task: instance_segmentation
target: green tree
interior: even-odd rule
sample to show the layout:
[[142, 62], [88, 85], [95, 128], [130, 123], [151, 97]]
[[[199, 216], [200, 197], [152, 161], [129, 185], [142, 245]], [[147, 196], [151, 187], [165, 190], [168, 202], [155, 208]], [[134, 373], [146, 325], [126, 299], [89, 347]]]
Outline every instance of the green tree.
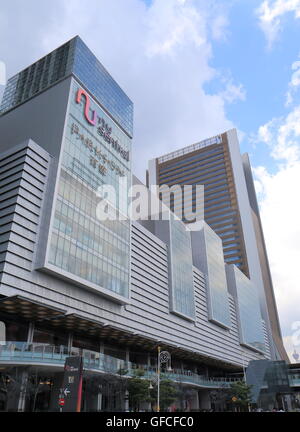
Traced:
[[252, 386], [248, 385], [243, 381], [239, 381], [231, 384], [230, 388], [228, 391], [228, 402], [232, 404], [232, 406], [236, 408], [240, 411], [248, 411], [249, 404], [251, 403], [251, 390]]
[[[166, 411], [168, 407], [174, 403], [177, 400], [179, 393], [174, 383], [170, 380], [166, 379], [162, 379], [160, 382], [160, 410], [162, 411]], [[151, 401], [155, 403], [157, 402], [157, 383], [152, 390], [151, 390], [150, 396], [151, 394]]]
[[219, 388], [210, 391], [209, 396], [215, 410], [218, 411], [222, 411], [226, 410], [226, 406], [229, 400], [231, 401], [229, 394], [230, 389], [228, 389], [228, 387], [223, 384], [221, 384]]
[[160, 384], [160, 400], [161, 410], [164, 411], [171, 405], [175, 402], [178, 396], [178, 392], [174, 384], [169, 380], [162, 380]]
[[150, 402], [151, 400], [149, 393], [149, 381], [142, 378], [144, 375], [144, 371], [139, 369], [135, 370], [135, 376], [128, 380], [127, 388], [129, 393], [129, 401], [131, 408], [135, 411], [139, 411], [141, 402]]

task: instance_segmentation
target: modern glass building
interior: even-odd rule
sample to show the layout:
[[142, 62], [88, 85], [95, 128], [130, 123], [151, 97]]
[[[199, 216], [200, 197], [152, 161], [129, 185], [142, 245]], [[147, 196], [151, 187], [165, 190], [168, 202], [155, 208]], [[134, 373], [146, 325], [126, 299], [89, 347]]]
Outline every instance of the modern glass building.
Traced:
[[[247, 274], [248, 270], [248, 263], [245, 251], [244, 242], [239, 209], [237, 205], [237, 196], [234, 184], [232, 168], [226, 133], [222, 136], [217, 136], [202, 142], [157, 158], [155, 162], [151, 162], [150, 168], [151, 174], [155, 172], [155, 181], [160, 186], [165, 184], [169, 186], [179, 185], [183, 187], [185, 185], [205, 185], [204, 193], [205, 205], [204, 209], [206, 222], [222, 238], [224, 250], [224, 256], [227, 263], [235, 264]], [[182, 203], [171, 202], [171, 209], [181, 217]], [[190, 197], [190, 208], [196, 212], [196, 194], [194, 188], [193, 193]]]
[[129, 98], [114, 80], [99, 61], [79, 37], [76, 37], [71, 40], [11, 78], [9, 80], [6, 87], [1, 106], [0, 112], [5, 112], [15, 107], [69, 76], [72, 75], [88, 90], [108, 113], [113, 116], [115, 122], [118, 123], [132, 138], [133, 130], [133, 105]]
[[153, 185], [173, 187], [178, 184], [182, 189], [185, 185], [191, 185], [194, 189], [191, 195], [177, 202], [173, 199], [170, 204], [170, 208], [181, 217], [183, 201], [195, 212], [197, 203], [195, 187], [199, 185], [204, 185], [204, 220], [222, 240], [224, 260], [229, 265], [235, 265], [254, 285], [258, 291], [261, 315], [266, 323], [272, 343], [272, 354], [274, 358], [288, 360], [283, 344], [266, 249], [263, 234], [248, 155], [241, 156], [236, 130], [231, 130], [225, 133], [161, 156], [150, 161], [147, 176], [149, 186]]
[[[144, 379], [156, 383], [158, 347], [171, 353], [171, 363], [161, 371], [161, 377], [171, 380], [180, 391], [171, 408], [185, 410], [221, 408], [210, 394], [221, 388], [228, 388], [231, 382], [242, 378], [244, 365], [253, 360], [272, 359], [270, 332], [263, 313], [255, 315], [255, 327], [263, 329], [263, 342], [247, 332], [243, 326], [247, 311], [243, 303], [249, 292], [248, 284], [229, 284], [226, 280], [221, 238], [206, 225], [205, 238], [201, 239], [200, 232], [193, 232], [171, 212], [169, 220], [131, 221], [127, 214], [128, 188], [137, 181], [132, 174], [132, 102], [82, 41], [76, 37], [9, 80], [2, 103], [0, 119], [0, 215], [0, 379], [4, 386], [0, 388], [0, 411], [59, 411], [60, 390], [65, 379], [64, 366], [67, 358], [81, 357], [84, 366], [81, 410], [86, 411], [122, 411], [130, 409], [127, 384], [137, 369], [143, 370]], [[107, 220], [100, 215], [103, 202], [108, 212], [123, 215], [119, 220]], [[103, 196], [103, 188], [116, 191], [116, 196]], [[156, 409], [145, 402], [140, 408], [147, 410]], [[265, 350], [258, 349], [253, 343], [264, 343]]]
[[[128, 190], [131, 184], [131, 140], [96, 103], [91, 99], [90, 111], [97, 113], [97, 125], [89, 124], [84, 117], [83, 110], [87, 96], [78, 96], [82, 91], [81, 86], [73, 79], [70, 94], [69, 111], [62, 144], [61, 165], [56, 194], [56, 203], [53, 211], [52, 226], [44, 269], [58, 270], [68, 277], [97, 290], [100, 286], [107, 292], [111, 292], [122, 297], [129, 298], [129, 263], [130, 225], [128, 221], [98, 221], [96, 211], [99, 200], [97, 194], [98, 188], [106, 184], [110, 185], [116, 190], [118, 203], [120, 212], [126, 215]], [[119, 145], [120, 151], [114, 148], [115, 143]]]

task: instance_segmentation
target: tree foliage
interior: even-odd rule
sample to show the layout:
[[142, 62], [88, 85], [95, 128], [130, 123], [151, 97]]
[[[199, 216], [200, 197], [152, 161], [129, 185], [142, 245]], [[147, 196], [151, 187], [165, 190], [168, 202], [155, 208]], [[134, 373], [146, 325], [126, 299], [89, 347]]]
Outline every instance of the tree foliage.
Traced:
[[142, 402], [150, 402], [151, 400], [149, 393], [149, 381], [142, 378], [144, 375], [144, 371], [140, 370], [135, 370], [135, 376], [128, 380], [127, 388], [129, 393], [129, 402], [131, 407], [134, 411], [138, 411]]
[[232, 403], [234, 406], [244, 410], [244, 409], [248, 409], [248, 407], [251, 402], [251, 387], [253, 386], [248, 385], [243, 381], [239, 381], [231, 384], [230, 388], [228, 390], [228, 402]]
[[[174, 403], [177, 400], [178, 396], [178, 391], [176, 388], [175, 384], [170, 380], [166, 379], [162, 379], [160, 382], [160, 410], [162, 411], [166, 411], [168, 407]], [[157, 383], [151, 391], [151, 398], [152, 402], [157, 402]]]

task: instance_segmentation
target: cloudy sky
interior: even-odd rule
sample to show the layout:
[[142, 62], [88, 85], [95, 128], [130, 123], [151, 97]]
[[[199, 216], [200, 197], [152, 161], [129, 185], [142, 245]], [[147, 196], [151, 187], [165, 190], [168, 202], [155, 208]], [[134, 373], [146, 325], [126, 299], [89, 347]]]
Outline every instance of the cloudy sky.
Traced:
[[50, 0], [2, 0], [0, 8], [0, 61], [5, 63], [8, 77], [19, 71], [75, 35], [79, 34], [132, 99], [135, 105], [134, 167], [136, 173], [143, 179], [148, 159], [235, 127], [239, 130], [242, 151], [249, 152], [253, 167], [283, 333], [288, 351], [291, 355], [295, 347], [300, 354], [300, 339], [295, 332], [300, 326], [300, 201], [298, 188], [300, 181], [300, 0]]

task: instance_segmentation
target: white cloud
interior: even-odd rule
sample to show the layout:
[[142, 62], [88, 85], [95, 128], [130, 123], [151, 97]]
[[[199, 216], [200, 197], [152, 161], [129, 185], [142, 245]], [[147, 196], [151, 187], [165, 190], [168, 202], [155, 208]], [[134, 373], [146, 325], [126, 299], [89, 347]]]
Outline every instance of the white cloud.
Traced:
[[297, 91], [300, 85], [300, 61], [297, 61], [292, 64], [292, 71], [293, 71], [291, 79], [288, 85], [288, 91], [286, 97], [286, 106], [290, 106], [293, 102], [294, 95]]
[[278, 161], [283, 161], [284, 164], [288, 166], [298, 162], [300, 158], [300, 148], [299, 144], [300, 136], [300, 105], [294, 108], [285, 118], [274, 119], [259, 128], [258, 133], [259, 139], [269, 145], [271, 149], [271, 156]]
[[[3, 4], [0, 11], [0, 40], [11, 41], [3, 46], [3, 56], [11, 75], [72, 37], [79, 34], [135, 103], [134, 160], [134, 170], [143, 180], [148, 159], [219, 133], [234, 126], [226, 117], [226, 104], [238, 99], [243, 99], [243, 90], [232, 81], [229, 86], [224, 82], [225, 92], [211, 95], [204, 93], [204, 84], [214, 78], [219, 78], [218, 72], [209, 65], [212, 55], [211, 39], [225, 33], [227, 22], [225, 7], [218, 8], [218, 0], [154, 0], [148, 8], [142, 0], [89, 0], [88, 4], [79, 0], [54, 0], [50, 3], [37, 0], [30, 0], [25, 3], [18, 0], [12, 0]], [[34, 29], [34, 32], [28, 32], [28, 28]], [[9, 22], [14, 22], [14, 26], [9, 26]]]
[[229, 26], [229, 22], [227, 16], [222, 14], [220, 14], [215, 17], [212, 21], [211, 26], [211, 34], [213, 39], [218, 40], [226, 40], [227, 34], [227, 30]]
[[220, 92], [220, 94], [226, 102], [231, 103], [238, 101], [244, 101], [246, 98], [246, 92], [242, 84], [236, 85], [231, 80], [227, 82], [226, 87], [224, 91]]
[[293, 12], [295, 19], [300, 18], [300, 0], [264, 0], [256, 12], [259, 19], [260, 26], [265, 34], [269, 48], [271, 48], [273, 44], [277, 38], [280, 31], [282, 27], [282, 20], [283, 16], [290, 12]]
[[[259, 128], [259, 139], [270, 147], [271, 154], [277, 163], [277, 172], [272, 174], [264, 167], [258, 167], [254, 170], [256, 188], [260, 205], [261, 215], [275, 291], [283, 332], [289, 342], [292, 331], [291, 327], [293, 322], [300, 321], [300, 311], [299, 307], [300, 301], [299, 278], [300, 248], [300, 201], [299, 196], [300, 174], [300, 106], [296, 106], [286, 117], [272, 120]], [[286, 347], [291, 355], [291, 348], [290, 344]]]
[[155, 1], [148, 12], [148, 35], [145, 46], [147, 54], [151, 57], [160, 54], [174, 53], [175, 50], [182, 46], [191, 44], [199, 47], [206, 44], [205, 30], [206, 22], [204, 15], [193, 6], [191, 2], [183, 1], [166, 0], [162, 1]]
[[284, 344], [287, 352], [292, 362], [298, 363], [299, 361], [300, 355], [300, 351], [299, 347], [295, 347], [293, 343], [293, 338], [290, 336], [285, 336], [287, 337], [283, 337]]

